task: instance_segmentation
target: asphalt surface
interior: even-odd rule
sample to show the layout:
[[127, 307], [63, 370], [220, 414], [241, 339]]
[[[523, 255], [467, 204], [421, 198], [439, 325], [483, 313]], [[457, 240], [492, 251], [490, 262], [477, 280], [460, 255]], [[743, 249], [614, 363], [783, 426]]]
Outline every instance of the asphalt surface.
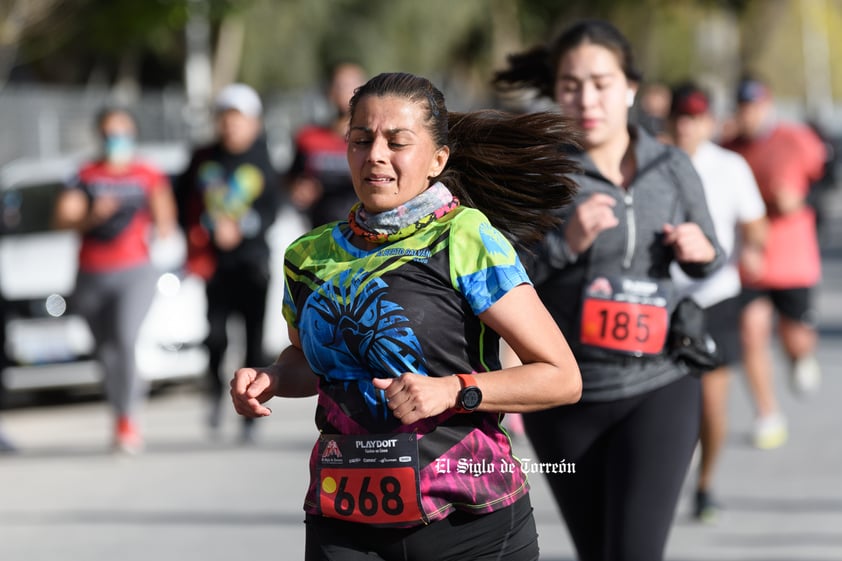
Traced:
[[[20, 448], [16, 454], [0, 455], [0, 560], [142, 561], [260, 559], [302, 559], [304, 528], [301, 506], [307, 479], [307, 458], [316, 434], [313, 422], [314, 399], [272, 400], [273, 415], [258, 422], [257, 442], [251, 446], [238, 443], [240, 421], [228, 410], [219, 439], [210, 439], [204, 424], [206, 411], [200, 395], [192, 385], [183, 385], [151, 397], [143, 418], [149, 444], [143, 455], [128, 457], [109, 454], [110, 422], [106, 406], [97, 399], [56, 404], [19, 406], [0, 413], [0, 423]], [[693, 478], [688, 476], [667, 549], [668, 560], [793, 561], [842, 560], [842, 376], [842, 220], [834, 220], [828, 235], [824, 281], [819, 293], [820, 346], [817, 354], [824, 371], [822, 392], [806, 400], [789, 394], [783, 357], [777, 350], [776, 375], [782, 407], [789, 421], [790, 439], [784, 447], [766, 452], [750, 447], [748, 437], [752, 416], [751, 403], [739, 372], [734, 375], [730, 403], [731, 432], [719, 466], [716, 494], [725, 507], [717, 525], [700, 525], [689, 518]], [[543, 560], [566, 561], [575, 559], [569, 538], [541, 476], [530, 477]], [[520, 457], [532, 455], [527, 441], [515, 442]]]

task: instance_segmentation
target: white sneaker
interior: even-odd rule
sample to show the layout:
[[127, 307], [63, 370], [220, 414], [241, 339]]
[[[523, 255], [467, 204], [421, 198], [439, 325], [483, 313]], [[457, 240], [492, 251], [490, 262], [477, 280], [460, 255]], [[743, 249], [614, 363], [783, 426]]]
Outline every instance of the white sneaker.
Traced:
[[786, 420], [779, 412], [775, 414], [759, 417], [755, 420], [753, 430], [753, 442], [755, 447], [759, 449], [768, 450], [774, 449], [780, 447], [786, 442], [788, 435]]
[[797, 395], [805, 396], [813, 394], [817, 392], [821, 384], [821, 370], [818, 362], [814, 355], [806, 355], [793, 361], [790, 373], [790, 385], [793, 392]]

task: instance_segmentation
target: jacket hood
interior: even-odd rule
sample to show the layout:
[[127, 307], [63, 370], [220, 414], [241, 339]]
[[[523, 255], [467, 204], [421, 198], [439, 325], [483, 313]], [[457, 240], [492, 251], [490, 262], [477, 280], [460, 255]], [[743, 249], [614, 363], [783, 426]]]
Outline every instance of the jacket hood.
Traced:
[[[663, 158], [668, 156], [670, 147], [659, 142], [643, 128], [632, 124], [629, 128], [630, 141], [633, 148], [637, 165], [637, 170], [636, 175], [639, 175], [649, 167], [659, 161]], [[598, 178], [605, 179], [588, 154], [584, 150], [574, 157], [580, 161], [584, 174]]]

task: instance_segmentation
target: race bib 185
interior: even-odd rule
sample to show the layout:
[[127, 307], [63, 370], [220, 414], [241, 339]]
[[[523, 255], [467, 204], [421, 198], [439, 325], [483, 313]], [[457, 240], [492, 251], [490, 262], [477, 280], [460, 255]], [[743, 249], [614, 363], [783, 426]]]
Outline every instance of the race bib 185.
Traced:
[[669, 326], [666, 291], [659, 282], [621, 277], [616, 278], [598, 277], [589, 282], [585, 290], [581, 317], [580, 340], [583, 344], [633, 355], [657, 355], [663, 350]]

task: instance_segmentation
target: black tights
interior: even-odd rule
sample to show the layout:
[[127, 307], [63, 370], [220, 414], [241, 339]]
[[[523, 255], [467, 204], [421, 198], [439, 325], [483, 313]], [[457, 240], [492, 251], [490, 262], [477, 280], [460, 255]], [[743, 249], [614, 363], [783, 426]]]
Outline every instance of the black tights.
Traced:
[[307, 521], [305, 561], [370, 561], [378, 559], [388, 561], [535, 561], [538, 557], [537, 533], [528, 494], [510, 506], [488, 514], [478, 515], [457, 511], [446, 518], [428, 525], [408, 529], [375, 527], [328, 518], [308, 515]]
[[263, 328], [268, 287], [268, 273], [261, 267], [244, 266], [234, 269], [222, 269], [217, 271], [207, 284], [206, 290], [208, 303], [207, 314], [209, 325], [209, 332], [206, 342], [209, 354], [208, 392], [211, 399], [219, 400], [228, 389], [228, 383], [234, 372], [224, 373], [220, 371], [222, 360], [228, 345], [227, 329], [227, 320], [234, 313], [239, 314], [243, 319], [245, 325], [246, 347], [245, 366], [262, 366], [266, 361], [263, 349]]
[[666, 386], [639, 396], [607, 402], [582, 402], [524, 416], [525, 428], [540, 461], [550, 463], [575, 462], [575, 474], [547, 474], [548, 481], [577, 550], [580, 561], [657, 561], [662, 559], [679, 495], [698, 436], [700, 413], [700, 384], [697, 378], [686, 376]]

